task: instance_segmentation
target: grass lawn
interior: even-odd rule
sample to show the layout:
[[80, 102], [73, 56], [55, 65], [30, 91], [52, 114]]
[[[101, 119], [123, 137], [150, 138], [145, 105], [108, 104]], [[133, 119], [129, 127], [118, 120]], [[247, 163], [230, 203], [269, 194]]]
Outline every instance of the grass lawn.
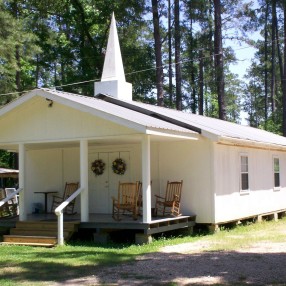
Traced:
[[177, 238], [171, 237], [161, 237], [155, 240], [152, 244], [140, 246], [134, 245], [110, 244], [106, 246], [101, 246], [92, 242], [72, 242], [68, 245], [51, 248], [30, 247], [22, 246], [0, 246], [0, 264], [1, 268], [0, 277], [0, 286], [17, 285], [49, 285], [54, 282], [60, 283], [64, 280], [94, 275], [104, 266], [127, 262], [131, 262], [138, 256], [146, 253], [158, 251], [163, 246], [189, 242], [201, 242], [209, 246], [203, 251], [226, 250], [234, 250], [245, 247], [256, 242], [265, 242], [267, 241], [280, 242], [286, 241], [285, 235], [286, 217], [276, 222], [272, 221], [246, 225], [237, 227], [232, 229], [226, 229], [214, 234], [205, 234], [190, 236], [181, 236]]

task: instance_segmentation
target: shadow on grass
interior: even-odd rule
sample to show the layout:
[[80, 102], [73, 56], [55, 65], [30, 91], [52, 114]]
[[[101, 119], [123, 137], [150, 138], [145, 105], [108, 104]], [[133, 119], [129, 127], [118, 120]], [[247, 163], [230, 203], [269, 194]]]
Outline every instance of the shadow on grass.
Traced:
[[[286, 279], [286, 273], [284, 265], [286, 264], [286, 253], [251, 253], [231, 251], [227, 252], [205, 252], [188, 254], [174, 253], [151, 253], [143, 256], [135, 261], [133, 255], [119, 254], [111, 248], [101, 252], [97, 249], [93, 251], [92, 248], [82, 251], [73, 251], [69, 249], [68, 251], [43, 253], [35, 251], [34, 254], [35, 260], [23, 262], [11, 261], [2, 262], [0, 266], [3, 271], [0, 274], [0, 282], [10, 280], [10, 285], [19, 285], [23, 282], [33, 285], [37, 283], [46, 282], [50, 285], [53, 281], [60, 284], [81, 285], [86, 285], [119, 283], [117, 285], [129, 285], [133, 284], [140, 285], [187, 285], [204, 285], [208, 284], [217, 285], [285, 285]], [[85, 261], [87, 265], [69, 265], [64, 261], [66, 258], [78, 261]], [[5, 267], [16, 267], [12, 272], [5, 271]], [[37, 261], [37, 256], [42, 259]], [[100, 259], [101, 264], [97, 265]], [[47, 259], [44, 262], [42, 258]]]
[[[46, 251], [44, 250], [37, 251], [35, 248], [31, 248], [31, 254], [29, 251], [23, 252], [19, 246], [18, 254], [14, 247], [13, 250], [13, 256], [16, 260], [8, 259], [0, 263], [0, 267], [2, 270], [0, 274], [0, 285], [7, 285], [1, 282], [9, 280], [11, 281], [8, 285], [18, 285], [23, 282], [33, 285], [34, 282], [51, 282], [55, 281], [59, 283], [71, 279], [92, 275], [98, 272], [104, 267], [121, 263], [127, 261], [133, 260], [134, 255], [125, 254], [125, 253], [118, 254], [118, 249], [125, 247], [121, 246], [116, 246], [104, 247], [104, 251], [100, 251], [94, 244], [89, 247], [87, 243], [84, 246], [85, 250], [80, 252], [79, 247], [74, 248], [66, 246], [54, 250], [50, 249]], [[21, 257], [23, 262], [19, 261], [16, 257]]]

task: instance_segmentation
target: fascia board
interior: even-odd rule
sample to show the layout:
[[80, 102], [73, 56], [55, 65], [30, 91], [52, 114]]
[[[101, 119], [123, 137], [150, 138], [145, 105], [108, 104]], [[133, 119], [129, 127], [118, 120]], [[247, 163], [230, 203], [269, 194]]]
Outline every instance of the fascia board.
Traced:
[[271, 150], [271, 149], [275, 150], [286, 151], [286, 146], [277, 144], [260, 142], [256, 141], [246, 140], [247, 139], [232, 138], [224, 136], [225, 137], [220, 137], [218, 143], [226, 144], [252, 148], [257, 148]]

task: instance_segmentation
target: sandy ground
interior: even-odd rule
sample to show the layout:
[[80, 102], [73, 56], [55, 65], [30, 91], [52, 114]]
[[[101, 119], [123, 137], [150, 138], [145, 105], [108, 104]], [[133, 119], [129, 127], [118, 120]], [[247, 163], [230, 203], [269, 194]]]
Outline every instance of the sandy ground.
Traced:
[[224, 251], [216, 252], [206, 251], [207, 246], [200, 242], [196, 243], [189, 243], [166, 247], [162, 249], [158, 252], [139, 257], [135, 262], [105, 267], [98, 269], [90, 276], [79, 279], [73, 279], [57, 285], [164, 285], [276, 285], [286, 285], [286, 243], [263, 243], [255, 244], [248, 248], [244, 248], [238, 251]]

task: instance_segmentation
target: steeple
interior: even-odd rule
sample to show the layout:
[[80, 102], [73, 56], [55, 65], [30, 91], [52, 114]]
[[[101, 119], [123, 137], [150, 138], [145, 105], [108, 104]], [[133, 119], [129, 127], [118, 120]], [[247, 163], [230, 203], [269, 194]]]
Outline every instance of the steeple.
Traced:
[[119, 99], [128, 100], [132, 100], [132, 85], [126, 82], [122, 59], [117, 31], [115, 18], [113, 12], [112, 16], [107, 47], [106, 52], [103, 69], [101, 80], [100, 82], [95, 82], [95, 95], [99, 93], [107, 94], [115, 97]]

